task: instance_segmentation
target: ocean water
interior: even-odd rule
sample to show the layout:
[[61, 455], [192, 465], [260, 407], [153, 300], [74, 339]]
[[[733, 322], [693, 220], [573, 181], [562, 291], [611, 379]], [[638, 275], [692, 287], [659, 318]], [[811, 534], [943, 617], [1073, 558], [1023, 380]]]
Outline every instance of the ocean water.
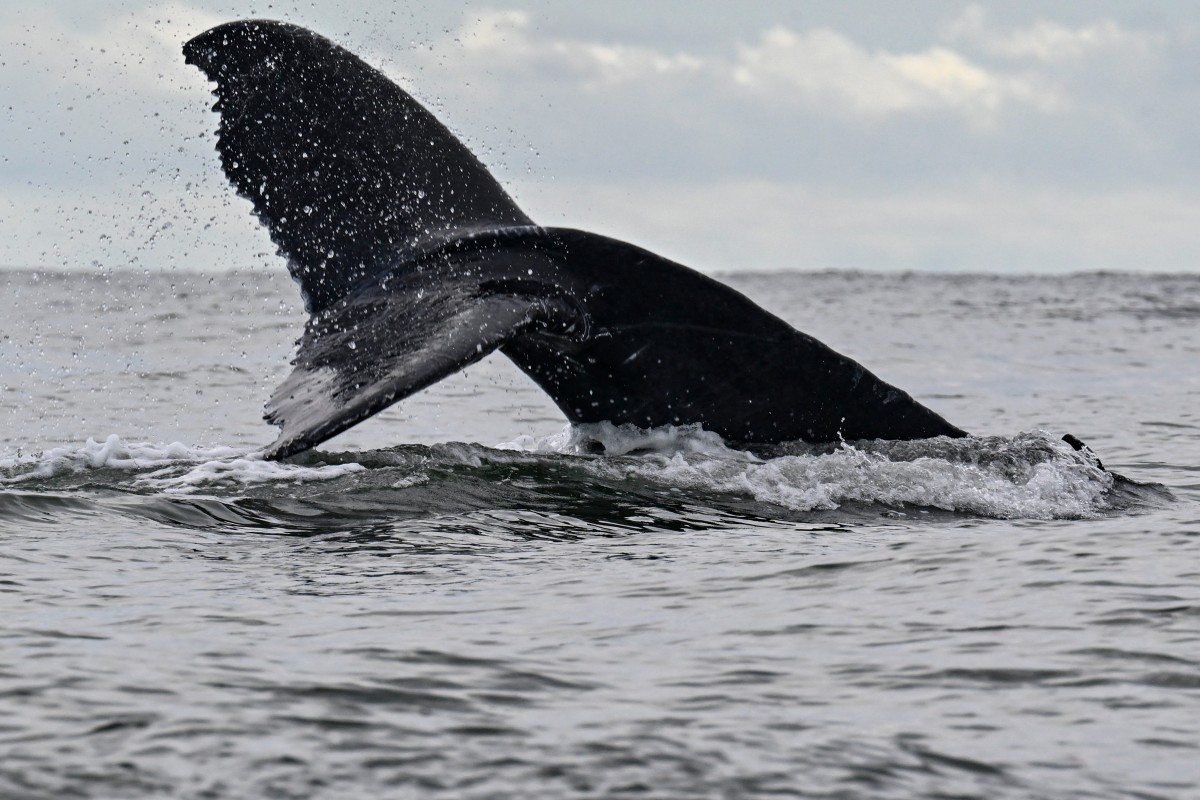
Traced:
[[[975, 435], [967, 440], [779, 447], [745, 453], [698, 429], [568, 428], [551, 402], [497, 355], [285, 465], [256, 455], [275, 433], [259, 416], [303, 323], [297, 291], [281, 274], [0, 272], [0, 797], [7, 798], [575, 798], [1188, 798], [1200, 793], [1200, 276], [1093, 274], [1058, 277], [811, 274], [729, 276], [734, 287], [903, 388]], [[1095, 456], [1061, 443], [1063, 432], [1087, 441]]]

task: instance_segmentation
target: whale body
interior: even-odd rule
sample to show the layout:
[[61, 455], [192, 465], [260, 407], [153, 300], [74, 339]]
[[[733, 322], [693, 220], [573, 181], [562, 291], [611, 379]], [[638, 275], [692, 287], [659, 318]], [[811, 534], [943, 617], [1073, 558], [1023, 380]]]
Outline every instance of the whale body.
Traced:
[[735, 443], [960, 437], [966, 433], [852, 360], [793, 327], [720, 282], [634, 245], [581, 230], [537, 227], [464, 145], [409, 94], [353, 54], [312, 31], [277, 21], [245, 20], [220, 25], [187, 42], [184, 57], [216, 83], [217, 147], [225, 174], [268, 230], [301, 290], [310, 319], [298, 344], [293, 370], [267, 403], [265, 418], [282, 429], [265, 455], [278, 459], [308, 449], [498, 349], [534, 380], [574, 424], [603, 421], [647, 427], [696, 423]]

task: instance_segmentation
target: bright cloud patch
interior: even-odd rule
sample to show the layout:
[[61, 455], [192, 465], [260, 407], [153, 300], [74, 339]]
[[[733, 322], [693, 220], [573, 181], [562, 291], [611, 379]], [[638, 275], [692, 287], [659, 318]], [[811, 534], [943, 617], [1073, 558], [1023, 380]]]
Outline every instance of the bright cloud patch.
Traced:
[[913, 53], [872, 52], [834, 30], [821, 27], [801, 33], [780, 25], [767, 29], [757, 43], [740, 46], [732, 58], [667, 52], [624, 44], [539, 36], [527, 11], [490, 11], [472, 17], [454, 36], [471, 64], [486, 63], [490, 69], [545, 69], [572, 75], [588, 88], [657, 80], [669, 76], [704, 75], [739, 92], [754, 92], [784, 103], [792, 101], [859, 116], [879, 117], [950, 110], [976, 123], [987, 124], [1009, 103], [1051, 113], [1062, 105], [1059, 97], [1024, 76], [991, 71], [950, 48], [937, 46]]
[[51, 7], [8, 8], [9, 18], [2, 21], [7, 29], [20, 26], [27, 32], [20, 37], [22, 47], [31, 54], [32, 66], [53, 81], [51, 91], [60, 91], [67, 85], [76, 84], [86, 89], [103, 91], [111, 87], [120, 87], [123, 92], [137, 91], [159, 93], [176, 87], [175, 79], [181, 74], [191, 75], [182, 65], [179, 50], [182, 42], [223, 21], [223, 17], [177, 2], [168, 2], [121, 16], [114, 15], [97, 28], [88, 31], [76, 27]]
[[870, 52], [835, 31], [820, 28], [800, 35], [782, 26], [768, 30], [757, 44], [743, 47], [732, 70], [733, 79], [743, 87], [791, 96], [795, 99], [868, 116], [881, 116], [946, 109], [960, 113], [976, 121], [985, 122], [1006, 103], [1024, 104], [1042, 111], [1053, 111], [1060, 103], [1055, 96], [1036, 87], [1025, 78], [991, 72], [946, 47], [935, 47], [913, 54]]
[[536, 38], [532, 33], [530, 15], [525, 11], [507, 10], [483, 12], [465, 25], [457, 36], [468, 56], [481, 56], [510, 64], [535, 65], [549, 65], [564, 68], [592, 83], [615, 84], [674, 73], [696, 72], [704, 67], [704, 60], [685, 54], [665, 54], [652, 49], [615, 43], [604, 43], [570, 39]]
[[1109, 18], [1078, 27], [1071, 27], [1055, 21], [1040, 19], [1025, 27], [1001, 33], [989, 28], [984, 8], [973, 3], [944, 31], [949, 39], [970, 41], [979, 44], [986, 53], [1008, 59], [1039, 62], [1046, 65], [1080, 60], [1094, 55], [1105, 54], [1109, 56], [1132, 55], [1141, 56], [1168, 45], [1171, 37], [1162, 32], [1127, 29]]
[[1015, 31], [1006, 36], [995, 38], [987, 43], [988, 52], [1011, 58], [1026, 58], [1049, 63], [1079, 59], [1094, 53], [1117, 50], [1144, 53], [1166, 43], [1166, 37], [1161, 34], [1126, 30], [1109, 20], [1080, 28], [1070, 28], [1058, 23], [1040, 20], [1028, 28]]
[[[801, 17], [768, 4], [732, 8], [708, 2], [706, 35], [679, 28], [655, 44], [660, 11], [648, 12], [635, 40], [619, 33], [637, 22], [597, 26], [565, 10], [550, 20], [524, 10], [470, 10], [458, 26], [422, 25], [420, 13], [402, 30], [381, 18], [281, 5], [260, 12], [312, 26], [395, 76], [463, 136], [539, 221], [585, 225], [662, 249], [696, 265], [722, 269], [832, 266], [989, 269], [1192, 268], [1200, 252], [1195, 131], [1194, 26], [1184, 13], [1154, 12], [1164, 20], [1157, 29], [1139, 28], [1149, 16], [1105, 4], [1108, 16], [1066, 17], [1052, 4], [968, 4], [952, 18], [927, 13], [897, 17], [899, 37], [871, 38], [877, 28], [813, 8]], [[210, 84], [180, 57], [181, 42], [233, 14], [193, 0], [139, 0], [120, 10], [71, 15], [77, 4], [9, 4], [0, 9], [0, 36], [7, 48], [0, 83], [8, 114], [0, 120], [0, 264], [28, 266], [179, 266], [217, 268], [275, 264], [269, 239], [228, 187], [213, 150]]]

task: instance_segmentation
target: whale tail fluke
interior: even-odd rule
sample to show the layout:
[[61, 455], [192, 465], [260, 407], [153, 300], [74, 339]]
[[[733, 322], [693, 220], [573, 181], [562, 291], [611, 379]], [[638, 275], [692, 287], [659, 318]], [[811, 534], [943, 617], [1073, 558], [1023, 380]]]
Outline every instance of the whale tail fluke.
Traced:
[[[498, 253], [486, 244], [469, 248], [469, 240], [453, 240], [448, 247], [433, 248], [388, 270], [358, 288], [353, 294], [311, 317], [299, 342], [293, 371], [273, 394], [266, 407], [266, 419], [281, 428], [278, 440], [267, 449], [267, 458], [282, 458], [309, 448], [495, 351], [528, 330], [569, 332], [577, 323], [577, 310], [549, 286], [527, 280], [498, 280], [480, 265], [480, 260], [505, 259], [514, 275], [545, 274], [554, 268], [540, 252], [523, 247]], [[530, 236], [541, 235], [530, 227]]]
[[472, 153], [412, 97], [358, 58], [318, 35], [285, 23], [251, 20], [220, 25], [185, 44], [185, 57], [216, 83], [220, 121], [217, 146], [225, 173], [238, 192], [248, 199], [287, 261], [311, 313], [289, 375], [268, 402], [266, 417], [282, 430], [266, 455], [278, 459], [311, 447], [498, 349], [545, 390], [571, 422], [607, 421], [647, 428], [671, 424], [699, 424], [731, 441], [750, 443], [880, 438], [908, 439], [965, 434], [903, 392], [717, 281], [633, 245], [582, 231], [536, 228]]
[[444, 125], [391, 80], [345, 49], [308, 30], [276, 21], [244, 20], [220, 25], [185, 43], [184, 57], [215, 82], [221, 119], [217, 145], [224, 171], [239, 193], [250, 200], [301, 287], [309, 312], [318, 312], [349, 293], [360, 281], [392, 263], [400, 252], [423, 241], [458, 232], [531, 222], [482, 164]]

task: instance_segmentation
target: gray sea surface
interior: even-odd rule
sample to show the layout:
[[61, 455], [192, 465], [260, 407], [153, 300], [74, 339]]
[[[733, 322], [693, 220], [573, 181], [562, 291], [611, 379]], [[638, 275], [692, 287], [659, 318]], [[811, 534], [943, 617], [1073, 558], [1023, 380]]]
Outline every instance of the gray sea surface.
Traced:
[[[569, 428], [551, 401], [501, 356], [493, 356], [285, 465], [257, 455], [275, 436], [260, 414], [304, 321], [296, 288], [280, 273], [0, 273], [0, 798], [777, 798], [1200, 798], [1200, 276], [1088, 274], [1059, 277], [809, 274], [728, 276], [727, 282], [972, 432], [968, 440], [737, 449], [698, 429]], [[1095, 456], [1062, 443], [1064, 432], [1086, 441]]]

